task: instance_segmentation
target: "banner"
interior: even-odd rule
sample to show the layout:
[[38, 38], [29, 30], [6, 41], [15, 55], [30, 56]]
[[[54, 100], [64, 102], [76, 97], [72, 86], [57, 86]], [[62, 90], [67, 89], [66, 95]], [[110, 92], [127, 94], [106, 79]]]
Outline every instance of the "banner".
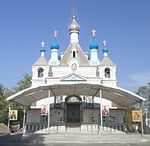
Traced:
[[141, 114], [142, 116], [141, 110], [132, 110], [132, 122], [141, 122]]
[[47, 115], [48, 113], [47, 105], [41, 105], [41, 115]]
[[102, 106], [102, 116], [109, 116], [109, 107], [107, 105], [103, 105], [105, 106]]
[[10, 110], [10, 120], [17, 120], [18, 116], [18, 110]]

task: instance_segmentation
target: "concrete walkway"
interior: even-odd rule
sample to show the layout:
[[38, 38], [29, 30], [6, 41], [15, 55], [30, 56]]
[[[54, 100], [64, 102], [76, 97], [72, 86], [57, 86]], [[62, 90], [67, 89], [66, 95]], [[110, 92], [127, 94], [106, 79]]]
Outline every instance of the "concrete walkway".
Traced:
[[150, 135], [144, 135], [143, 139], [141, 136], [142, 135], [137, 134], [125, 135], [113, 135], [115, 134], [109, 135], [105, 134], [101, 135], [95, 134], [88, 134], [70, 133], [53, 133], [55, 134], [49, 133], [51, 134], [27, 134], [21, 135], [23, 134], [5, 135], [0, 134], [0, 144], [1, 142], [20, 143], [35, 143], [39, 144], [54, 143], [94, 143], [92, 144], [97, 143], [139, 143], [150, 142]]

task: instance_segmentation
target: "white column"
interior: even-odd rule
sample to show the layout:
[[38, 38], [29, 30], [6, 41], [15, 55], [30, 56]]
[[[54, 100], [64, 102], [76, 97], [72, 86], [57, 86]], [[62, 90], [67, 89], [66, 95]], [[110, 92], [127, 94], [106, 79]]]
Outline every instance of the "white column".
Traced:
[[24, 109], [23, 113], [24, 111], [23, 122], [23, 133], [27, 132], [26, 131], [25, 121], [26, 117], [26, 109]]
[[8, 130], [10, 127], [10, 113], [11, 107], [10, 109], [10, 105], [9, 103], [9, 107], [8, 120]]
[[142, 139], [143, 137], [144, 132], [143, 127], [143, 115], [141, 103], [140, 104], [141, 117], [141, 133], [142, 131], [141, 135], [142, 133]]
[[100, 128], [100, 132], [102, 130], [103, 124], [102, 109], [102, 92], [100, 88], [99, 92], [100, 90], [100, 121], [101, 123]]
[[48, 106], [48, 134], [50, 131], [50, 88], [48, 91], [48, 99], [49, 97]]

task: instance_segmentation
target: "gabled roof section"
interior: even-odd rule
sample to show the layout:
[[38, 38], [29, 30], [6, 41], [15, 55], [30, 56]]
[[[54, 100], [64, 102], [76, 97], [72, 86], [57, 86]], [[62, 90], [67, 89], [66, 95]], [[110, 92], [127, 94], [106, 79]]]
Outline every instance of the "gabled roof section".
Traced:
[[101, 66], [116, 66], [108, 56], [104, 56], [104, 57], [101, 62], [100, 65]]
[[43, 66], [48, 65], [48, 63], [44, 56], [40, 56], [40, 57], [34, 64], [34, 66]]
[[76, 47], [74, 48], [76, 48], [78, 52], [77, 57], [76, 57], [79, 63], [79, 66], [89, 66], [88, 60], [85, 55], [85, 54], [81, 48], [79, 44], [70, 44], [63, 56], [62, 59], [61, 61], [60, 59], [60, 65], [63, 66], [68, 66], [70, 61], [71, 61], [72, 57], [71, 59], [71, 52], [72, 48]]
[[70, 74], [62, 78], [61, 81], [85, 81], [87, 80], [83, 77], [79, 75], [73, 73], [71, 74]]

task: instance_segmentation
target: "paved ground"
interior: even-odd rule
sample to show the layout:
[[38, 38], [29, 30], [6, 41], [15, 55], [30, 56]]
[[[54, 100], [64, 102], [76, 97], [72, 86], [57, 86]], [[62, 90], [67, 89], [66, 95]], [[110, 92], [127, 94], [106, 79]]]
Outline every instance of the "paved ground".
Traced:
[[101, 144], [103, 143], [98, 144], [88, 143], [89, 144], [85, 143], [87, 144], [80, 143], [76, 144], [70, 143], [65, 144], [67, 143], [56, 143], [42, 144], [29, 144], [25, 143], [27, 144], [23, 143], [0, 143], [1, 146], [32, 146], [30, 145], [35, 146], [150, 146], [150, 143], [145, 143], [131, 144], [120, 144], [116, 143], [110, 144], [112, 143], [106, 144]]
[[75, 134], [71, 133], [65, 134], [67, 133], [61, 134], [52, 133], [50, 134], [31, 134], [21, 135], [23, 134], [12, 135], [0, 134], [0, 146], [30, 146], [28, 145], [37, 146], [150, 146], [150, 135], [144, 135], [143, 139], [141, 136], [142, 135], [137, 134], [129, 135], [110, 135], [102, 134], [104, 135], [92, 134]]

